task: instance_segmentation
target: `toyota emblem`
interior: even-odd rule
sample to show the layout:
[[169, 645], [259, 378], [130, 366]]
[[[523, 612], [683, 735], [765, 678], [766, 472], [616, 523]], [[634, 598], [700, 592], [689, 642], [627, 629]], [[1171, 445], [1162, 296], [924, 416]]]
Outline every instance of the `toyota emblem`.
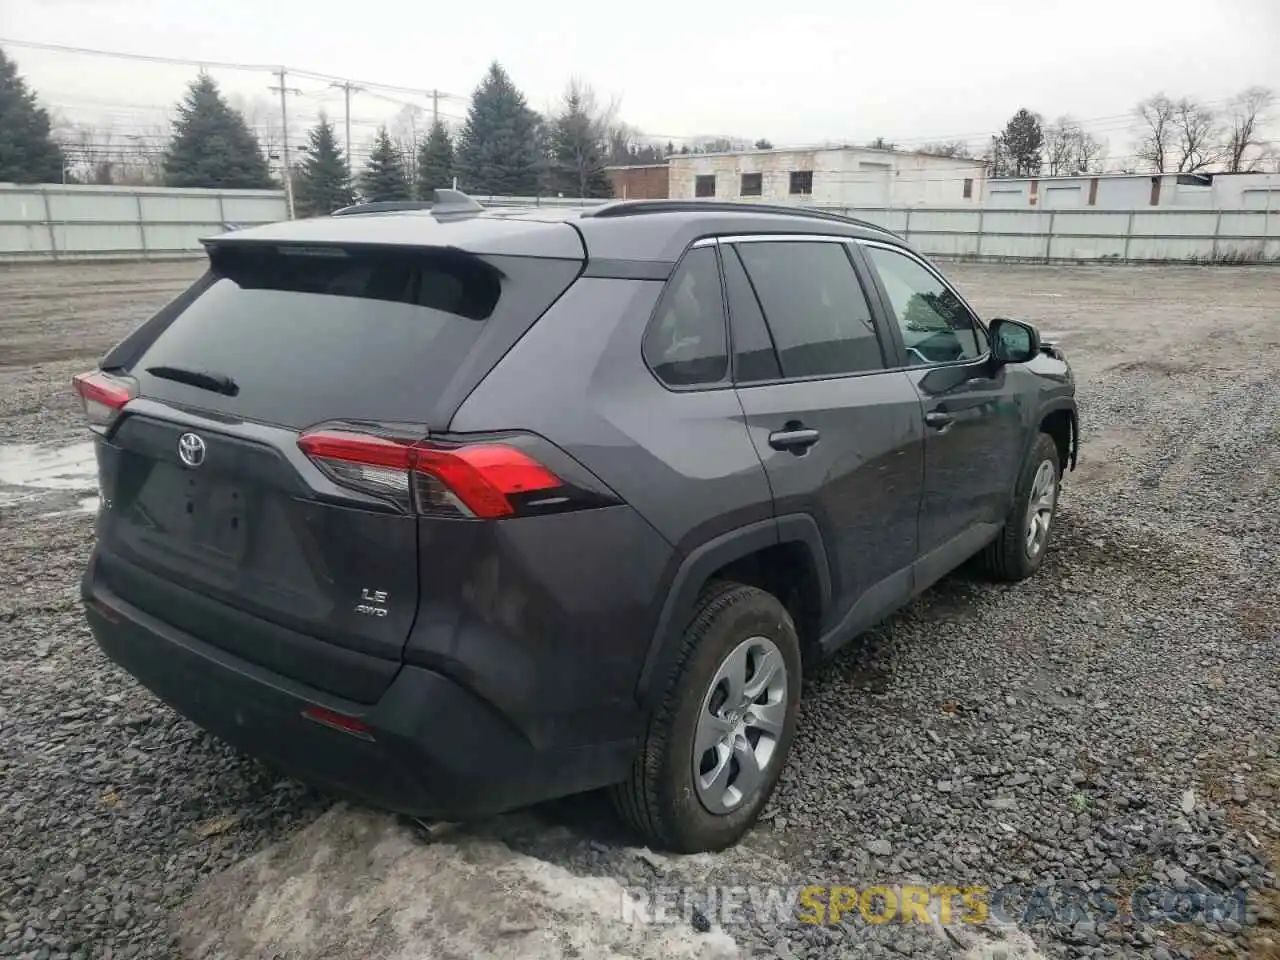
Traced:
[[201, 437], [189, 432], [182, 434], [178, 441], [178, 453], [181, 460], [187, 467], [194, 468], [199, 467], [204, 461], [206, 454], [206, 445]]

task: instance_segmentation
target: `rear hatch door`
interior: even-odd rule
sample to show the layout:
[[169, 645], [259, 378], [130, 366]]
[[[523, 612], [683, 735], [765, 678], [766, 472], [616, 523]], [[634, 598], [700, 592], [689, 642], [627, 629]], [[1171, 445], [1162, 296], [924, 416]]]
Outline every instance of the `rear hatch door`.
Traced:
[[445, 427], [456, 405], [579, 273], [580, 260], [475, 255], [452, 249], [229, 242], [211, 247], [209, 274], [104, 360], [105, 371], [136, 383], [137, 396], [98, 446], [104, 494], [97, 576], [117, 595], [169, 624], [258, 663], [349, 699], [372, 703], [394, 676], [417, 609], [419, 565], [417, 521], [411, 504], [376, 466], [365, 468], [354, 484], [337, 484], [298, 448], [299, 435], [320, 425], [417, 440]]

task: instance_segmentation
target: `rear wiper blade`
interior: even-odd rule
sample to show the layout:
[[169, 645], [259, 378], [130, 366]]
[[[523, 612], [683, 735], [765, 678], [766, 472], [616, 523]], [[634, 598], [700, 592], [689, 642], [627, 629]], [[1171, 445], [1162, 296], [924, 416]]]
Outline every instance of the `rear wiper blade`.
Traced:
[[157, 377], [187, 384], [195, 387], [230, 396], [236, 396], [240, 388], [230, 376], [178, 367], [162, 365], [147, 368], [148, 373]]

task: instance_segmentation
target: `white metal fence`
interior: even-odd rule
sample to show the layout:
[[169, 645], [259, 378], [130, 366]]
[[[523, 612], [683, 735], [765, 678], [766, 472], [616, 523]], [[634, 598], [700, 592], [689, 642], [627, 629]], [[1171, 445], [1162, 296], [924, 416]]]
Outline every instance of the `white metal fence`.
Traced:
[[[919, 206], [907, 207], [813, 206], [817, 209], [862, 219], [890, 229], [925, 253], [941, 257], [972, 259], [1099, 262], [1251, 262], [1280, 261], [1280, 210], [1209, 209], [1051, 210]], [[596, 205], [611, 201], [552, 198], [476, 197], [485, 206], [524, 206], [573, 207]]]
[[836, 211], [887, 227], [927, 254], [958, 258], [1096, 262], [1159, 261], [1246, 262], [1280, 261], [1280, 210], [1174, 210], [1140, 209], [1132, 211], [957, 209], [917, 208], [841, 208]]
[[[863, 219], [890, 228], [927, 254], [953, 258], [1096, 262], [1280, 262], [1280, 210], [1140, 209], [1129, 211], [915, 207], [823, 207], [829, 211]], [[279, 220], [287, 216], [284, 195], [277, 191], [229, 191], [79, 186], [0, 186], [0, 261], [92, 258], [155, 259], [200, 254], [200, 239], [226, 230]], [[560, 198], [475, 197], [486, 206], [582, 207], [608, 201]]]
[[159, 259], [196, 255], [202, 251], [200, 239], [226, 230], [281, 220], [287, 215], [282, 191], [181, 189], [75, 185], [24, 185], [0, 184], [0, 261], [79, 259]]

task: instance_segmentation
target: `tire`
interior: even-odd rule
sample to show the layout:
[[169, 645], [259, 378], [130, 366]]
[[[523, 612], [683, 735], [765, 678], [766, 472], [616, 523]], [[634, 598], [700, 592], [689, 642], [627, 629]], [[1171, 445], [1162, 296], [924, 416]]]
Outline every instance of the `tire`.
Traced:
[[[1061, 468], [1057, 446], [1050, 435], [1040, 433], [1019, 478], [1014, 500], [1000, 533], [982, 554], [985, 571], [995, 579], [1008, 582], [1020, 581], [1034, 574], [1042, 564], [1051, 538], [1061, 482]], [[1044, 529], [1033, 542], [1030, 534], [1033, 497], [1040, 505], [1038, 512]], [[1043, 496], [1036, 496], [1037, 478], [1043, 479], [1047, 475], [1052, 476], [1052, 490], [1047, 502], [1048, 513], [1044, 513], [1045, 500]]]
[[[753, 824], [775, 787], [787, 757], [796, 726], [801, 685], [801, 657], [798, 637], [791, 617], [776, 597], [756, 587], [717, 581], [704, 590], [648, 724], [643, 743], [627, 780], [613, 788], [613, 800], [622, 818], [644, 836], [651, 846], [680, 853], [717, 851], [735, 844]], [[712, 718], [705, 721], [704, 731], [729, 730], [731, 735], [696, 758], [707, 779], [714, 779], [714, 771], [726, 772], [728, 787], [718, 781], [710, 788], [700, 787], [695, 769], [695, 740], [704, 711]], [[745, 691], [733, 704], [722, 698], [732, 687], [722, 672], [731, 662], [744, 665]], [[759, 777], [734, 806], [731, 792], [744, 774], [737, 757], [758, 765]], [[774, 707], [767, 715], [778, 735], [774, 736], [750, 725], [762, 700]], [[767, 675], [774, 678], [766, 693], [749, 704], [744, 700]], [[761, 666], [779, 659], [786, 676], [780, 677]], [[743, 752], [730, 753], [730, 740]]]

